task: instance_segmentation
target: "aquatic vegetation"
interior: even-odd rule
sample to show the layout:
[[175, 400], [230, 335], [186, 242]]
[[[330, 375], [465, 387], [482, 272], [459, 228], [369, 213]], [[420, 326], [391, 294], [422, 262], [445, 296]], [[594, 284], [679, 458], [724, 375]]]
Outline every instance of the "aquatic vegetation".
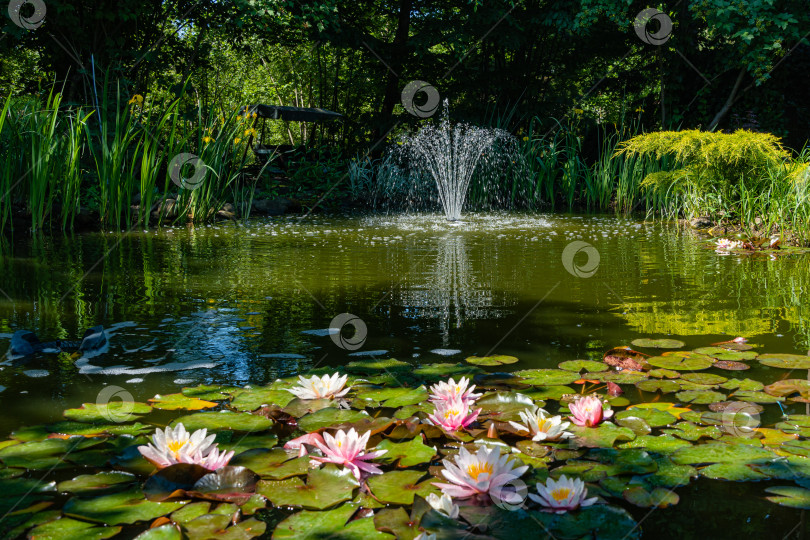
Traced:
[[207, 435], [207, 429], [200, 429], [191, 434], [186, 430], [183, 424], [179, 423], [175, 428], [167, 427], [163, 430], [157, 429], [150, 444], [138, 447], [138, 451], [149, 461], [159, 468], [163, 468], [180, 463], [197, 464], [211, 470], [215, 470], [227, 465], [235, 452], [224, 452], [220, 454], [219, 450], [214, 442], [216, 435]]
[[456, 399], [448, 401], [440, 401], [434, 402], [434, 412], [428, 415], [426, 421], [449, 432], [454, 432], [462, 428], [466, 428], [476, 420], [481, 410], [470, 411], [470, 407], [468, 402], [462, 399]]
[[434, 402], [445, 401], [450, 401], [459, 399], [470, 404], [482, 396], [482, 394], [474, 394], [475, 385], [468, 387], [470, 380], [466, 377], [461, 377], [457, 383], [452, 377], [447, 381], [442, 381], [430, 387], [430, 397]]
[[453, 519], [457, 519], [459, 514], [459, 508], [453, 501], [452, 497], [446, 494], [439, 495], [432, 493], [426, 497], [426, 501], [437, 511]]
[[433, 483], [445, 494], [453, 498], [466, 499], [483, 495], [492, 495], [497, 497], [501, 489], [505, 485], [511, 484], [528, 470], [528, 465], [518, 466], [516, 460], [511, 458], [507, 455], [501, 456], [500, 449], [497, 445], [491, 448], [481, 444], [474, 454], [462, 447], [452, 461], [448, 458], [442, 461], [444, 468], [442, 475], [451, 483]]
[[332, 375], [324, 375], [320, 377], [315, 375], [309, 378], [299, 376], [299, 383], [298, 387], [287, 390], [301, 399], [325, 399], [338, 398], [344, 396], [350, 389], [350, 387], [344, 387], [348, 378], [347, 374], [341, 377], [338, 372]]
[[550, 416], [548, 412], [541, 408], [535, 410], [527, 409], [519, 413], [522, 424], [513, 421], [509, 421], [510, 425], [519, 431], [528, 433], [534, 441], [547, 441], [551, 442], [563, 439], [572, 438], [574, 434], [564, 431], [570, 426], [570, 422], [563, 422], [561, 416]]
[[536, 487], [538, 494], [536, 495], [529, 493], [529, 498], [556, 513], [564, 513], [570, 511], [576, 510], [581, 507], [587, 507], [597, 502], [598, 498], [587, 498], [587, 490], [583, 481], [578, 478], [568, 478], [563, 474], [556, 482], [553, 478], [549, 478], [545, 484], [537, 483]]
[[743, 241], [737, 241], [724, 238], [721, 238], [716, 241], [716, 251], [728, 251], [736, 249], [739, 249], [743, 247]]
[[351, 470], [354, 476], [359, 480], [366, 474], [381, 474], [382, 472], [377, 466], [366, 462], [377, 458], [388, 452], [385, 449], [366, 453], [366, 448], [371, 432], [367, 432], [361, 436], [352, 428], [347, 431], [340, 430], [333, 436], [327, 432], [323, 436], [323, 442], [315, 440], [315, 444], [322, 452], [323, 456], [312, 456], [313, 461], [319, 463], [332, 463], [344, 466]]
[[613, 414], [613, 411], [609, 409], [604, 409], [603, 403], [598, 397], [591, 395], [577, 397], [575, 401], [569, 405], [572, 414], [571, 418], [574, 423], [579, 426], [590, 427], [595, 427], [605, 420], [610, 418]]

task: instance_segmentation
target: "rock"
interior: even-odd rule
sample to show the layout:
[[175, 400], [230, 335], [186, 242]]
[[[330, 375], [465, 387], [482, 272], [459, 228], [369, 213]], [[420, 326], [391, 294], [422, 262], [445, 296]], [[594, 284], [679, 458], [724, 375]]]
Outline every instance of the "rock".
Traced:
[[14, 333], [11, 339], [11, 354], [14, 356], [27, 356], [33, 354], [35, 350], [34, 346], [39, 344], [39, 341], [36, 335], [32, 332], [25, 330], [21, 330]]
[[236, 219], [236, 210], [233, 204], [229, 203], [225, 203], [222, 207], [217, 213], [217, 216], [228, 219]]
[[709, 218], [705, 216], [697, 217], [693, 218], [690, 222], [690, 227], [697, 229], [705, 229], [713, 226], [713, 221]]
[[107, 344], [107, 337], [103, 327], [100, 325], [89, 329], [84, 334], [79, 350], [83, 352], [98, 350]]
[[255, 213], [269, 215], [282, 215], [291, 212], [297, 211], [300, 207], [296, 202], [282, 197], [275, 199], [266, 199], [254, 200], [251, 208]]
[[164, 219], [170, 219], [168, 220], [176, 219], [178, 216], [177, 203], [175, 199], [165, 199], [156, 203], [151, 214], [152, 218], [156, 220], [162, 215]]

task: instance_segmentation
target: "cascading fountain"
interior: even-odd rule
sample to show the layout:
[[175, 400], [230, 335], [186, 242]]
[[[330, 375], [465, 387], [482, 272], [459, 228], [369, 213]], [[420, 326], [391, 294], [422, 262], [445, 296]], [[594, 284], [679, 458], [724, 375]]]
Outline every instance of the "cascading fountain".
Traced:
[[512, 135], [501, 129], [484, 128], [463, 123], [451, 123], [449, 117], [449, 103], [445, 99], [441, 121], [422, 126], [415, 134], [401, 141], [401, 152], [405, 152], [411, 167], [415, 167], [434, 178], [438, 191], [438, 195], [448, 221], [460, 220], [472, 177], [482, 157], [493, 151], [496, 145], [501, 149], [513, 147], [504, 152], [510, 156], [516, 153], [514, 149], [516, 140]]

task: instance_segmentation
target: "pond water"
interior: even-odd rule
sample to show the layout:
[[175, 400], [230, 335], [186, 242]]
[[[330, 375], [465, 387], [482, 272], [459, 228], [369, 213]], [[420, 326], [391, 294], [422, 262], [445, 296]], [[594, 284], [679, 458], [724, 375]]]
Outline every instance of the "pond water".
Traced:
[[[94, 357], [42, 354], [1, 364], [0, 375], [3, 436], [22, 425], [58, 421], [64, 409], [95, 400], [104, 386], [120, 386], [137, 401], [197, 384], [259, 385], [323, 365], [340, 366], [364, 356], [392, 357], [415, 363], [461, 361], [472, 355], [506, 354], [520, 359], [507, 370], [554, 367], [563, 360], [601, 359], [605, 351], [643, 337], [679, 338], [691, 349], [743, 335], [766, 352], [804, 354], [810, 349], [809, 257], [800, 255], [719, 255], [691, 234], [671, 224], [600, 216], [495, 214], [466, 215], [464, 222], [450, 223], [437, 214], [352, 217], [294, 217], [120, 234], [100, 233], [32, 240], [22, 234], [4, 249], [0, 270], [0, 348], [7, 348], [12, 332], [28, 328], [45, 341], [79, 338], [86, 328], [101, 324], [109, 330], [110, 350]], [[743, 531], [778, 537], [807, 530], [799, 511], [773, 505], [761, 496], [767, 483], [743, 484], [701, 480], [681, 489], [679, 505], [650, 513], [648, 509], [629, 508], [650, 538], [683, 538], [701, 534], [716, 538], [736, 536]], [[776, 370], [756, 365], [743, 376], [770, 383], [778, 378]], [[329, 325], [341, 313], [355, 316], [340, 335], [330, 335]], [[804, 404], [791, 404], [787, 412], [805, 414]]]

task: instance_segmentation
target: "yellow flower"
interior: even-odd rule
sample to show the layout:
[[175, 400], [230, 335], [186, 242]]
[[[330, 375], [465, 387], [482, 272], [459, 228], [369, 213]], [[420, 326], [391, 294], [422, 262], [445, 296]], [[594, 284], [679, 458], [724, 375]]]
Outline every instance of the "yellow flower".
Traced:
[[205, 136], [204, 138], [203, 136], [203, 141], [206, 145], [216, 140], [209, 136]]
[[244, 136], [246, 137], [250, 136], [254, 136], [254, 138], [257, 134], [257, 133], [256, 129], [252, 128], [251, 128], [244, 131]]
[[144, 100], [143, 96], [139, 94], [136, 94], [132, 96], [133, 97], [129, 100], [128, 104], [134, 104], [140, 106], [142, 106]]
[[255, 118], [257, 117], [257, 113], [255, 111], [252, 115], [252, 118], [256, 119]]
[[583, 109], [575, 108], [574, 111], [577, 115], [582, 115], [584, 113]]
[[234, 144], [237, 145], [241, 142], [241, 138], [238, 137], [234, 139]]
[[523, 139], [524, 142], [529, 140], [529, 137], [528, 136], [524, 136]]
[[639, 107], [634, 111], [636, 112], [643, 113], [644, 111], [645, 110], [641, 107]]

